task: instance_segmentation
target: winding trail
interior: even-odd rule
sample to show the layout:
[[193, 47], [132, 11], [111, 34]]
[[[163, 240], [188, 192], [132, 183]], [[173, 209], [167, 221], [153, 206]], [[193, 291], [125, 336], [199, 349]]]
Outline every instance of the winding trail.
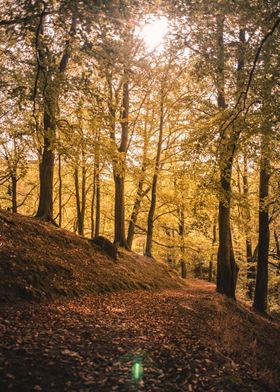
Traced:
[[207, 344], [207, 339], [214, 316], [209, 314], [208, 308], [217, 295], [214, 291], [213, 285], [190, 279], [188, 288], [176, 291], [170, 290], [155, 292], [144, 291], [122, 292], [87, 296], [81, 299], [62, 301], [51, 304], [37, 304], [23, 303], [19, 305], [5, 306], [0, 312], [0, 391], [56, 391], [107, 391], [167, 391], [270, 391], [269, 387], [261, 383], [249, 365], [238, 364], [221, 353], [218, 340], [216, 347]]

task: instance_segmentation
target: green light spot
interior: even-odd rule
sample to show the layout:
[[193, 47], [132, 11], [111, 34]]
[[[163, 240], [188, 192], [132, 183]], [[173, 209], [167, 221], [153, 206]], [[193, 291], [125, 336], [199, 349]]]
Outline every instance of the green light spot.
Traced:
[[143, 376], [143, 367], [141, 362], [135, 362], [132, 367], [132, 375], [133, 379], [138, 380], [142, 378]]

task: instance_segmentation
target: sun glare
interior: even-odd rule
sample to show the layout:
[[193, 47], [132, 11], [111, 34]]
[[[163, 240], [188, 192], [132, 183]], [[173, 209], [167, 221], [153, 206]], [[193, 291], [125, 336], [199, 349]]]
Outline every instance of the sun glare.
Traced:
[[163, 42], [164, 38], [168, 32], [169, 27], [168, 25], [168, 21], [166, 17], [153, 17], [143, 25], [140, 32], [140, 36], [143, 40], [148, 50], [153, 50], [157, 48], [161, 48], [163, 46]]

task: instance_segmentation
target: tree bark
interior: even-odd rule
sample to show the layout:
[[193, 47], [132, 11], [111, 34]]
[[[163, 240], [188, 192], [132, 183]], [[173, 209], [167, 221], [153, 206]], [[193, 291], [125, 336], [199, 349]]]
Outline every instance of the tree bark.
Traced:
[[181, 258], [180, 262], [181, 268], [181, 276], [184, 280], [187, 276], [187, 268], [185, 258], [185, 217], [184, 208], [182, 204], [178, 209], [179, 223], [178, 228], [180, 239], [181, 247], [180, 245], [181, 254]]
[[255, 268], [253, 262], [252, 242], [250, 236], [250, 230], [251, 216], [249, 206], [248, 194], [249, 194], [248, 170], [247, 152], [246, 149], [243, 157], [244, 161], [243, 174], [242, 176], [243, 180], [243, 192], [246, 203], [244, 214], [245, 214], [245, 237], [246, 249], [247, 271], [247, 280], [246, 284], [247, 288], [247, 294], [250, 299], [253, 299], [253, 292], [255, 277]]
[[[55, 114], [55, 108], [56, 104], [53, 100], [46, 96], [45, 95], [44, 102], [45, 107], [44, 112], [44, 128], [43, 147], [43, 151], [39, 167], [40, 189], [38, 210], [36, 216], [41, 218], [47, 221], [52, 221], [53, 217], [53, 187], [54, 165], [54, 154], [53, 145], [55, 138], [56, 129]], [[46, 87], [46, 95], [48, 89]]]
[[[53, 188], [54, 166], [54, 161], [55, 157], [54, 152], [54, 147], [56, 136], [56, 114], [62, 79], [62, 77], [66, 70], [70, 56], [70, 40], [67, 39], [62, 57], [57, 70], [53, 71], [48, 69], [52, 62], [52, 58], [47, 47], [41, 48], [43, 50], [38, 50], [38, 55], [40, 58], [40, 63], [39, 72], [42, 68], [44, 82], [43, 91], [44, 118], [43, 123], [44, 128], [43, 135], [43, 152], [40, 160], [39, 169], [40, 188], [38, 209], [36, 215], [36, 216], [45, 220], [53, 222]], [[75, 35], [76, 25], [76, 17], [73, 13], [70, 31], [70, 36]], [[39, 37], [43, 32], [43, 22], [39, 32]], [[41, 46], [45, 46], [45, 43], [41, 42]]]
[[15, 169], [11, 176], [12, 184], [12, 212], [17, 213], [17, 177]]
[[212, 250], [210, 259], [209, 264], [208, 281], [211, 282], [212, 282], [213, 276], [213, 267], [214, 251], [217, 240], [217, 228], [216, 221], [216, 217], [215, 215], [213, 226], [212, 243]]
[[230, 199], [231, 187], [229, 178], [231, 178], [233, 155], [232, 153], [232, 160], [228, 161], [225, 166], [221, 171], [221, 187], [224, 193], [223, 196], [223, 200], [219, 202], [219, 240], [218, 259], [217, 282], [217, 291], [228, 296], [229, 297], [235, 299], [235, 291], [237, 279], [238, 268], [235, 262], [232, 243], [230, 224]]
[[268, 274], [268, 265], [269, 243], [269, 212], [268, 207], [265, 203], [269, 195], [269, 177], [270, 179], [269, 171], [268, 144], [267, 135], [263, 135], [262, 140], [262, 146], [260, 168], [259, 202], [259, 227], [258, 250], [257, 272], [255, 293], [253, 306], [257, 311], [264, 313], [267, 309]]
[[129, 83], [128, 79], [126, 79], [123, 86], [123, 92], [121, 124], [122, 129], [120, 146], [118, 150], [118, 163], [119, 167], [117, 169], [115, 165], [114, 172], [115, 194], [115, 202], [114, 239], [114, 243], [118, 245], [123, 247], [128, 248], [126, 239], [125, 230], [125, 198], [124, 194], [125, 186], [125, 159], [127, 151], [128, 143], [129, 124], [128, 120], [129, 110]]
[[274, 230], [274, 235], [276, 250], [276, 254], [279, 261], [278, 262], [278, 269], [276, 273], [278, 275], [280, 275], [280, 246], [278, 234], [276, 230]]
[[148, 193], [149, 189], [149, 188], [145, 191], [143, 191], [144, 181], [144, 176], [145, 176], [147, 161], [146, 163], [147, 157], [147, 148], [148, 144], [147, 129], [147, 125], [145, 122], [144, 134], [143, 155], [141, 171], [140, 177], [137, 188], [136, 196], [129, 223], [127, 238], [127, 244], [129, 249], [133, 248], [132, 247], [134, 237], [135, 227], [140, 210], [143, 197]]
[[83, 227], [80, 204], [80, 199], [79, 180], [79, 174], [78, 169], [79, 168], [75, 167], [74, 172], [75, 194], [76, 206], [76, 213], [77, 215], [76, 222], [78, 233], [79, 234], [81, 235], [83, 230]]
[[74, 171], [75, 189], [76, 202], [77, 220], [77, 226], [78, 234], [80, 235], [84, 235], [84, 219], [85, 215], [86, 197], [86, 170], [84, 166], [83, 164], [82, 170], [81, 189], [81, 193], [80, 195], [79, 175], [79, 171], [77, 166]]
[[59, 188], [58, 193], [59, 191], [59, 216], [58, 214], [59, 218], [58, 225], [60, 228], [62, 224], [62, 168], [61, 155], [59, 152], [58, 157], [58, 172]]
[[91, 206], [90, 219], [91, 217], [91, 238], [95, 237], [94, 236], [95, 226], [95, 221], [94, 217], [95, 207], [96, 189], [96, 172], [95, 163], [94, 165], [93, 182], [92, 189]]
[[162, 146], [163, 135], [164, 109], [164, 102], [163, 91], [161, 91], [160, 104], [160, 113], [159, 134], [157, 148], [157, 152], [156, 156], [155, 167], [152, 183], [151, 194], [151, 202], [147, 222], [147, 233], [146, 240], [145, 255], [152, 258], [152, 243], [153, 237], [154, 217], [157, 199], [157, 191], [158, 177], [160, 166], [160, 162]]
[[100, 232], [100, 131], [98, 128], [96, 131], [96, 141], [94, 158], [94, 162], [93, 185], [92, 194], [91, 209], [91, 238], [99, 236]]
[[186, 279], [187, 275], [186, 262], [183, 260], [182, 259], [180, 263], [181, 265], [181, 277], [184, 279]]
[[96, 172], [96, 205], [95, 224], [95, 237], [99, 236], [100, 232], [100, 222], [101, 206], [100, 208], [101, 202], [100, 181], [99, 164], [98, 164]]
[[276, 250], [276, 254], [279, 259], [280, 259], [280, 247], [279, 238], [276, 230], [274, 230], [274, 235]]
[[127, 237], [127, 245], [130, 250], [131, 250], [134, 237], [135, 227], [140, 209], [143, 196], [143, 190], [144, 180], [142, 177], [138, 183], [138, 184], [136, 196], [134, 203], [133, 209], [131, 215], [129, 222], [128, 232]]
[[[220, 162], [220, 176], [221, 198], [219, 202], [219, 215], [218, 219], [219, 225], [219, 242], [217, 270], [217, 291], [231, 298], [235, 299], [235, 293], [238, 271], [238, 267], [235, 261], [233, 249], [230, 222], [231, 183], [233, 162], [238, 139], [240, 132], [238, 132], [232, 127], [229, 135], [223, 130], [221, 135]], [[218, 94], [217, 98], [218, 106], [222, 111], [227, 107], [225, 98], [224, 51], [224, 17], [220, 14], [217, 18], [218, 57], [217, 70], [217, 90]], [[239, 90], [242, 84], [243, 77], [242, 77], [244, 65], [244, 46], [245, 34], [244, 30], [240, 30], [239, 38], [240, 50], [237, 67], [237, 90]]]

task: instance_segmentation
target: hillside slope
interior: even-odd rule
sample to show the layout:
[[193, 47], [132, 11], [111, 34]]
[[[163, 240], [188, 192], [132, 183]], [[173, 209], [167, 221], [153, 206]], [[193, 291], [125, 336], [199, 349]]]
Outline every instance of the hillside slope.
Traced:
[[117, 262], [112, 259], [97, 246], [90, 243], [85, 239], [65, 230], [56, 228], [35, 218], [26, 217], [0, 210], [0, 301], [14, 301], [20, 298], [30, 300], [52, 300], [63, 296], [72, 297], [97, 292], [104, 292], [129, 289], [141, 289], [178, 288], [184, 285], [176, 273], [169, 271], [167, 266], [152, 259], [126, 251], [121, 251]]

